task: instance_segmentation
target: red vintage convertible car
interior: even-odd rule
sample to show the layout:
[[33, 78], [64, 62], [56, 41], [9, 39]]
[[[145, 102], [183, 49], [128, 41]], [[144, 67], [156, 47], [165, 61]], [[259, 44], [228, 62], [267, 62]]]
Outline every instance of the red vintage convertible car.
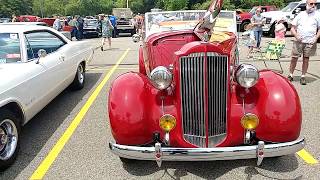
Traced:
[[182, 11], [147, 13], [145, 23], [145, 33], [143, 37], [143, 44], [139, 50], [139, 72], [129, 72], [120, 76], [113, 82], [109, 95], [108, 109], [111, 128], [115, 142], [110, 142], [109, 147], [114, 154], [118, 155], [123, 162], [129, 162], [133, 159], [142, 160], [155, 160], [160, 167], [162, 161], [200, 161], [223, 160], [257, 158], [257, 165], [261, 164], [263, 158], [281, 156], [295, 153], [304, 147], [305, 141], [300, 135], [302, 117], [300, 101], [294, 86], [284, 77], [277, 73], [269, 70], [259, 70], [251, 64], [239, 64], [239, 60], [236, 31], [236, 13], [231, 11], [221, 11], [222, 0], [213, 1], [208, 11]]

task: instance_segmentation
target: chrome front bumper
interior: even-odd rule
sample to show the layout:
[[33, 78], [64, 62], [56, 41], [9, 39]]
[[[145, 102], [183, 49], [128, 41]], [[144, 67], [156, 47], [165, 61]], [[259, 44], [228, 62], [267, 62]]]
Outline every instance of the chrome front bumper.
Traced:
[[155, 147], [142, 147], [121, 145], [113, 143], [109, 143], [109, 147], [113, 153], [121, 157], [129, 159], [146, 160], [156, 160], [160, 167], [162, 161], [201, 161], [224, 160], [245, 159], [258, 158], [257, 164], [260, 165], [264, 157], [270, 157], [281, 156], [295, 153], [303, 148], [305, 144], [304, 138], [301, 138], [294, 141], [282, 143], [272, 144], [266, 144], [262, 141], [259, 141], [258, 145], [245, 146], [227, 147], [205, 148], [183, 148], [165, 147], [161, 147], [161, 143], [156, 143]]

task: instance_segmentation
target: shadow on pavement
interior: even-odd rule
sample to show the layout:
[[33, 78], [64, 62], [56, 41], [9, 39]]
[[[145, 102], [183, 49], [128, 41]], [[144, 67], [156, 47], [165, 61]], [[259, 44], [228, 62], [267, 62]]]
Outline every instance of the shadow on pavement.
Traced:
[[[174, 179], [179, 179], [182, 177], [186, 176], [190, 173], [205, 179], [214, 179], [218, 178], [223, 175], [232, 170], [241, 167], [246, 167], [244, 172], [247, 176], [247, 179], [251, 179], [251, 177], [258, 174], [265, 177], [272, 178], [277, 178], [275, 177], [270, 177], [266, 176], [258, 171], [260, 169], [269, 171], [281, 173], [295, 171], [298, 167], [298, 161], [296, 155], [287, 155], [287, 156], [272, 158], [265, 158], [261, 166], [256, 166], [256, 159], [241, 160], [219, 161], [197, 162], [162, 162], [161, 168], [158, 167], [155, 161], [136, 161], [127, 164], [123, 164], [124, 169], [129, 173], [135, 176], [144, 176], [152, 174], [160, 170], [164, 170], [163, 176], [167, 175]], [[168, 169], [175, 169], [173, 175], [168, 173]]]
[[[319, 79], [320, 78], [309, 77], [311, 76], [306, 76], [305, 78], [307, 82], [307, 83], [311, 83]], [[299, 82], [301, 77], [302, 76], [293, 76], [293, 82]]]
[[75, 115], [71, 115], [71, 113], [78, 104], [82, 101], [84, 97], [94, 86], [98, 81], [102, 74], [98, 73], [86, 73], [86, 83], [83, 89], [79, 91], [72, 91], [68, 88], [66, 89], [33, 118], [22, 128], [20, 143], [20, 150], [17, 158], [14, 164], [9, 168], [3, 172], [0, 172], [0, 179], [4, 179], [8, 180], [15, 179], [33, 160], [38, 154], [47, 142], [54, 134], [59, 127], [69, 116], [73, 118], [79, 111], [75, 112], [74, 111]]

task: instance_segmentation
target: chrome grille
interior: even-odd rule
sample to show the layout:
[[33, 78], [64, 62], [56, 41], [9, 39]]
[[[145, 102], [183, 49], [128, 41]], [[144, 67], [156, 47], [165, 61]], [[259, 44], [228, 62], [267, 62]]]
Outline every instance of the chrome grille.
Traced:
[[[182, 111], [183, 131], [185, 140], [200, 147], [207, 147], [206, 142], [206, 137], [209, 137], [208, 142], [209, 146], [213, 146], [220, 142], [226, 136], [226, 106], [228, 62], [227, 56], [222, 56], [215, 53], [207, 53], [207, 60], [205, 54], [206, 53], [194, 53], [180, 58], [181, 97], [182, 103]], [[209, 122], [205, 122], [207, 118]], [[208, 128], [208, 135], [206, 133]], [[207, 72], [205, 74], [206, 68]]]

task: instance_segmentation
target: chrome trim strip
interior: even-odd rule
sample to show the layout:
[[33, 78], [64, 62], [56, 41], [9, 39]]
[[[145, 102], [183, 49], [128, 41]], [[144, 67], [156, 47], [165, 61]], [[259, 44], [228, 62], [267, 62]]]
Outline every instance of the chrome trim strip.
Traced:
[[[162, 161], [202, 161], [223, 160], [244, 159], [257, 158], [257, 153], [258, 145], [253, 145], [251, 146], [222, 147], [210, 148], [183, 148], [165, 147], [161, 147]], [[155, 147], [145, 147], [131, 146], [121, 145], [113, 143], [109, 143], [109, 147], [112, 152], [117, 155], [121, 157], [130, 159], [147, 160], [156, 160], [155, 154], [156, 152]], [[268, 157], [281, 156], [285, 155], [292, 154], [302, 149], [305, 145], [305, 139], [301, 138], [294, 141], [289, 142], [272, 144], [268, 144], [264, 145], [264, 157]]]

